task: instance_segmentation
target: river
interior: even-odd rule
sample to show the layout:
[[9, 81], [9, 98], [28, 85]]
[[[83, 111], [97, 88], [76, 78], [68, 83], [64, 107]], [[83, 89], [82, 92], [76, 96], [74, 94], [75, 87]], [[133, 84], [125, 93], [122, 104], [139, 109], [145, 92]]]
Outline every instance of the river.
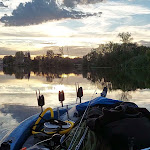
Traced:
[[[143, 82], [140, 86], [138, 82], [133, 81], [133, 86], [131, 81], [125, 76], [120, 77], [120, 81], [116, 82], [117, 75], [107, 76], [105, 78], [105, 74], [96, 74], [98, 75], [86, 72], [82, 73], [84, 74], [78, 73], [79, 74], [74, 73], [60, 74], [59, 75], [50, 73], [48, 74], [30, 72], [25, 74], [21, 77], [14, 73], [10, 74], [6, 74], [2, 71], [0, 71], [0, 97], [1, 95], [0, 102], [0, 139], [7, 133], [15, 127], [22, 121], [28, 117], [41, 111], [37, 104], [36, 91], [40, 89], [40, 94], [43, 94], [45, 98], [45, 104], [44, 108], [49, 107], [55, 108], [56, 107], [62, 107], [58, 99], [58, 92], [64, 89], [65, 97], [64, 105], [67, 105], [76, 103], [76, 90], [76, 85], [82, 86], [84, 95], [83, 94], [82, 100], [83, 102], [94, 98], [99, 96], [104, 86], [108, 86], [109, 88], [107, 96], [109, 98], [134, 102], [141, 107], [145, 107], [150, 111], [150, 91], [147, 85], [143, 86]], [[144, 81], [149, 77], [144, 77], [143, 79]], [[123, 86], [124, 82], [121, 81], [125, 81], [126, 84]], [[130, 86], [134, 88], [129, 90]], [[138, 86], [134, 86], [135, 83]], [[79, 103], [79, 100], [77, 100], [77, 103]], [[115, 76], [112, 78], [110, 77]], [[135, 77], [132, 78], [135, 79]]]

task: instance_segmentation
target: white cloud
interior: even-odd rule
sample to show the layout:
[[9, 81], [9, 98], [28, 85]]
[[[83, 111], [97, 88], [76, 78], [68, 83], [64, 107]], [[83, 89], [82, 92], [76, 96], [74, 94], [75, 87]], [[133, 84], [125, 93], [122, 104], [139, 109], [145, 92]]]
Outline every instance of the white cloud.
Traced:
[[[1, 27], [3, 30], [0, 31], [2, 39], [7, 39], [4, 43], [0, 43], [1, 47], [5, 47], [8, 46], [8, 39], [18, 39], [22, 39], [22, 42], [15, 43], [16, 49], [22, 48], [26, 48], [36, 50], [42, 49], [45, 45], [40, 43], [46, 42], [55, 43], [53, 46], [85, 46], [91, 48], [96, 47], [100, 43], [102, 43], [110, 41], [119, 42], [119, 38], [117, 36], [119, 32], [131, 32], [135, 42], [140, 40], [147, 41], [150, 39], [150, 22], [143, 25], [138, 24], [138, 26], [134, 20], [135, 15], [137, 17], [143, 15], [150, 15], [150, 9], [143, 6], [137, 5], [139, 4], [134, 5], [130, 5], [126, 3], [109, 1], [104, 3], [77, 6], [77, 10], [85, 12], [94, 13], [101, 11], [102, 13], [101, 17], [97, 17], [97, 16], [85, 18], [81, 20], [78, 20], [79, 24], [75, 28], [74, 25], [70, 19], [63, 20], [55, 22], [44, 23], [39, 25], [35, 25], [26, 27]], [[141, 21], [139, 19], [138, 23]], [[69, 21], [69, 25], [67, 24]], [[11, 43], [9, 40], [9, 44]], [[31, 45], [28, 43], [32, 43]], [[23, 42], [23, 47], [22, 45]]]
[[2, 9], [1, 7], [0, 12], [0, 19], [4, 14], [11, 15], [12, 12], [15, 8], [16, 10], [16, 8], [20, 3], [24, 3], [32, 0], [7, 0], [9, 1], [5, 1], [4, 4], [7, 6], [9, 6]]
[[10, 10], [16, 9], [19, 4], [22, 3], [28, 2], [32, 0], [9, 0], [4, 3], [8, 6]]
[[133, 25], [134, 19], [133, 21], [133, 16], [137, 15], [142, 15], [146, 14], [149, 15], [150, 13], [150, 9], [144, 7], [139, 5], [131, 5], [119, 2], [110, 2], [106, 3], [103, 3], [94, 5], [90, 5], [90, 7], [86, 6], [82, 7], [80, 5], [80, 9], [83, 11], [84, 10], [88, 10], [90, 13], [93, 9], [96, 13], [98, 11], [102, 11], [102, 13], [101, 17], [97, 18], [98, 17], [92, 17], [84, 19], [81, 21], [86, 25], [83, 27], [79, 28], [78, 33], [83, 34], [81, 35], [88, 34], [89, 32], [89, 36], [94, 37], [96, 37], [105, 42], [110, 40], [116, 42], [114, 41], [118, 41], [117, 37], [116, 37], [119, 32], [129, 32], [134, 33], [135, 36], [138, 35], [138, 39], [137, 36], [135, 39], [139, 40], [141, 38], [145, 39], [149, 38], [150, 28], [147, 27], [150, 25], [140, 26], [141, 25], [137, 26], [136, 23], [136, 21]]
[[117, 31], [118, 33], [123, 31], [127, 31], [126, 30], [131, 33], [133, 37], [135, 42], [137, 42], [143, 40], [145, 41], [150, 39], [150, 24], [143, 26], [125, 26], [119, 27], [116, 29], [116, 33]]
[[72, 9], [70, 10], [63, 8], [59, 7], [59, 5], [57, 5], [56, 0], [33, 0], [30, 2], [24, 3], [20, 3], [18, 7], [12, 11], [11, 15], [8, 15], [8, 14], [1, 17], [0, 21], [6, 26], [28, 26], [36, 24], [40, 24], [44, 22], [53, 21], [55, 21], [69, 18], [72, 19], [81, 19], [86, 17], [95, 16], [100, 14], [100, 12], [96, 14], [97, 13], [86, 13], [81, 11], [77, 11]]

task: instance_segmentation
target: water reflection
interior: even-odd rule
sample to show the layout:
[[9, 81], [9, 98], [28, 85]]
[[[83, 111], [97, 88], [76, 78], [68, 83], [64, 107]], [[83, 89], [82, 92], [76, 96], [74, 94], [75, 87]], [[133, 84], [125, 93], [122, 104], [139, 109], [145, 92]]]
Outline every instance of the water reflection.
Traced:
[[18, 79], [23, 79], [25, 77], [27, 79], [31, 78], [30, 77], [30, 72], [31, 72], [29, 68], [19, 67], [4, 67], [3, 70], [4, 74], [12, 75], [15, 74], [15, 78]]
[[[49, 71], [47, 70], [42, 70], [39, 69], [32, 71], [33, 74], [37, 76], [41, 76], [45, 77], [47, 82], [53, 82], [53, 80], [57, 78], [61, 79], [60, 82], [61, 83], [64, 77], [70, 76], [71, 72], [73, 74], [79, 75], [82, 74], [84, 78], [98, 85], [100, 87], [98, 88], [103, 88], [105, 86], [109, 87], [110, 90], [115, 90], [120, 89], [123, 91], [133, 91], [137, 89], [141, 89], [150, 88], [150, 71], [147, 69], [143, 70], [133, 69], [135, 70], [130, 70], [106, 69], [97, 69], [89, 71], [88, 72], [84, 70], [81, 73], [81, 70], [75, 69], [77, 70], [71, 69], [61, 70], [57, 70], [53, 69]], [[24, 78], [29, 80], [31, 75], [31, 70], [29, 68], [17, 67], [5, 67], [7, 68], [3, 68], [3, 70], [4, 74], [9, 75], [15, 75], [15, 78], [18, 79], [22, 79]]]
[[[57, 70], [53, 69], [49, 71], [47, 70], [41, 70], [39, 69], [41, 68], [37, 69], [31, 72], [34, 72], [35, 75], [40, 76], [45, 76], [47, 81], [50, 82], [54, 81], [53, 80], [53, 79], [58, 78], [63, 78], [63, 75], [67, 75], [73, 73], [71, 74], [75, 74], [77, 75], [81, 74], [81, 70], [76, 69], [72, 69], [68, 68], [70, 69]], [[25, 78], [26, 79], [30, 79], [31, 69], [32, 68], [27, 67], [29, 68], [22, 67], [18, 67], [6, 66], [8, 67], [4, 67], [3, 70], [4, 74], [8, 75], [12, 75], [14, 74], [16, 79], [21, 79]]]
[[83, 76], [94, 83], [103, 84], [110, 84], [113, 86], [109, 89], [115, 90], [120, 89], [123, 91], [134, 91], [137, 89], [141, 89], [150, 88], [150, 70], [147, 69], [143, 70], [138, 69], [128, 70], [119, 70], [116, 68], [114, 69], [101, 69], [91, 70], [91, 72], [87, 72], [85, 71], [83, 72]]
[[120, 100], [127, 102], [132, 99], [131, 93], [130, 95], [129, 92], [125, 91], [126, 92], [123, 91], [120, 96]]
[[114, 69], [98, 69], [92, 70], [89, 72], [85, 71], [83, 72], [83, 76], [93, 83], [100, 85], [97, 87], [101, 87], [107, 85], [109, 90], [108, 93], [107, 97], [111, 98], [125, 101], [129, 101], [134, 102], [141, 107], [146, 107], [149, 111], [150, 109], [150, 70], [146, 69], [140, 70], [142, 69], [135, 69], [129, 70], [125, 69], [123, 70], [119, 70], [116, 68]]
[[3, 104], [0, 108], [0, 112], [4, 115], [10, 114], [12, 118], [16, 120], [18, 122], [20, 122], [33, 115], [40, 112], [42, 110], [38, 107], [32, 106], [20, 105], [22, 104], [18, 105], [20, 104]]
[[94, 98], [99, 96], [104, 86], [108, 86], [108, 93], [107, 97], [109, 98], [135, 102], [137, 104], [142, 107], [147, 107], [150, 111], [150, 89], [149, 91], [150, 83], [150, 70], [128, 70], [99, 69], [88, 71], [67, 70], [62, 71], [58, 70], [45, 71], [37, 70], [31, 71], [30, 69], [22, 68], [4, 68], [3, 72], [0, 72], [0, 93], [1, 97], [0, 104], [0, 138], [20, 122], [31, 115], [40, 112], [40, 108], [37, 106], [37, 102], [35, 92], [36, 90], [40, 89], [41, 93], [45, 95], [45, 104], [44, 108], [49, 107], [55, 107], [62, 106], [58, 100], [58, 92], [63, 89], [65, 93], [65, 98], [64, 105], [71, 104], [76, 102], [76, 90], [75, 83], [78, 82], [83, 87], [83, 91], [84, 95], [81, 101], [86, 101]]
[[10, 73], [8, 67], [4, 72], [0, 72], [0, 93], [1, 97], [0, 104], [0, 140], [4, 134], [10, 130], [14, 127], [20, 122], [31, 115], [35, 114], [40, 111], [40, 109], [37, 105], [37, 101], [35, 91], [39, 89], [41, 92], [41, 94], [44, 94], [46, 106], [45, 104], [44, 108], [49, 107], [55, 108], [56, 107], [61, 106], [60, 102], [58, 100], [58, 94], [59, 90], [64, 90], [65, 94], [65, 98], [64, 105], [76, 103], [76, 91], [75, 82], [78, 82], [83, 87], [84, 91], [84, 95], [83, 101], [86, 101], [96, 97], [96, 92], [98, 93], [102, 92], [98, 89], [95, 93], [95, 89], [97, 89], [97, 87], [85, 78], [84, 79], [81, 73], [75, 74], [73, 70], [73, 72], [62, 73], [58, 71], [52, 72], [36, 72], [28, 71], [24, 69], [20, 68], [19, 70], [11, 70]]

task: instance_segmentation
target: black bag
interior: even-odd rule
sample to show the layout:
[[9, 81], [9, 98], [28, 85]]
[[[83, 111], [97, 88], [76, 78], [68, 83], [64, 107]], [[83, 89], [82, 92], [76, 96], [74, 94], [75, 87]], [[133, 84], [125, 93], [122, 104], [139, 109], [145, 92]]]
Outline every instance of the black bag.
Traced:
[[[96, 112], [96, 117], [89, 117], [94, 115], [95, 114], [91, 115], [91, 113], [87, 120], [87, 124], [92, 131], [94, 131], [98, 138], [102, 137], [111, 145], [112, 149], [113, 150], [129, 150], [131, 147], [136, 150], [143, 148], [150, 147], [150, 122], [149, 117], [150, 119], [150, 113], [147, 109], [143, 108], [139, 108], [134, 105], [135, 107], [126, 103], [124, 103], [114, 108], [109, 109], [104, 108], [100, 111], [99, 112], [101, 112], [99, 116], [98, 116]], [[98, 111], [94, 111], [97, 112], [98, 112]]]

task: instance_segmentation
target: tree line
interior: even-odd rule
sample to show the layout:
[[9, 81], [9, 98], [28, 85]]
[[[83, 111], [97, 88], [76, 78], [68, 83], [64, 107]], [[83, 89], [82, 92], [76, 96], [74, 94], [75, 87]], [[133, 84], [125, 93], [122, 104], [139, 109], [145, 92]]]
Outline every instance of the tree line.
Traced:
[[108, 67], [127, 68], [146, 68], [150, 66], [150, 47], [142, 46], [144, 45], [139, 45], [136, 43], [132, 43], [133, 38], [131, 37], [131, 33], [127, 32], [123, 32], [118, 34], [122, 42], [121, 44], [119, 43], [115, 43], [111, 42], [104, 44], [100, 44], [98, 48], [92, 49], [91, 52], [84, 56], [83, 57], [83, 68], [88, 69], [88, 70], [95, 67]]
[[82, 58], [76, 58], [72, 59], [68, 57], [64, 58], [61, 54], [57, 54], [56, 56], [52, 50], [48, 50], [46, 54], [47, 55], [39, 56], [34, 57], [34, 59], [31, 59], [30, 52], [22, 53], [24, 52], [20, 51], [16, 52], [15, 56], [4, 56], [3, 61], [3, 66], [6, 67], [13, 67], [20, 66], [18, 67], [32, 68], [30, 69], [34, 71], [37, 70], [51, 70], [58, 69], [62, 70], [63, 69], [67, 69], [76, 67], [76, 65], [78, 65], [82, 64]]

